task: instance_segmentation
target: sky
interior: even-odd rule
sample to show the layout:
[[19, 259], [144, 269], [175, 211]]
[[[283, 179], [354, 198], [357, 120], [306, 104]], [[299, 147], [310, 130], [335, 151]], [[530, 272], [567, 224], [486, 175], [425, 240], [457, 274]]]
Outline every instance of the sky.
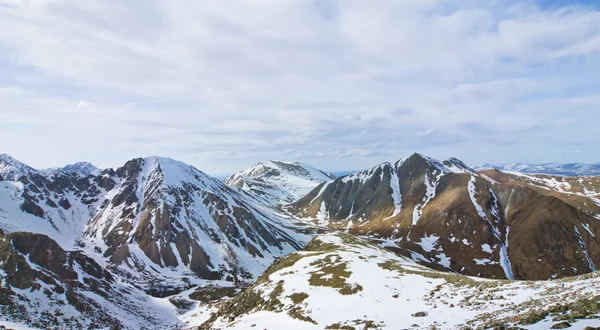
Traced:
[[232, 173], [265, 159], [301, 161], [328, 171], [362, 169], [419, 152], [440, 159], [457, 157], [469, 164], [520, 162], [600, 162], [600, 8], [595, 1], [409, 0], [127, 0], [0, 0], [0, 153], [6, 153], [38, 169], [87, 160], [102, 168], [120, 166], [131, 158], [155, 155], [174, 158], [213, 174]]

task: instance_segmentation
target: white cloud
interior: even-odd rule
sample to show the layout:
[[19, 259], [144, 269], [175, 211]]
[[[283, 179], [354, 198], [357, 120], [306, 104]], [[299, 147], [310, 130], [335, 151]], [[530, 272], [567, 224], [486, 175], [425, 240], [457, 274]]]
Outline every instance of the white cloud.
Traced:
[[[86, 158], [103, 166], [115, 166], [129, 158], [157, 153], [190, 162], [207, 171], [232, 171], [264, 158], [299, 158], [327, 169], [360, 168], [418, 151], [441, 157], [453, 155], [472, 163], [502, 161], [551, 161], [575, 148], [595, 149], [600, 95], [594, 87], [600, 83], [600, 12], [585, 7], [541, 8], [529, 2], [346, 0], [342, 1], [262, 0], [194, 1], [190, 0], [110, 1], [25, 0], [0, 3], [0, 71], [8, 73], [0, 81], [0, 142], [10, 154], [43, 168]], [[599, 155], [581, 152], [576, 160], [595, 161]]]
[[80, 108], [88, 108], [94, 105], [93, 104], [93, 103], [85, 101], [86, 100], [81, 100], [77, 103], [77, 107]]

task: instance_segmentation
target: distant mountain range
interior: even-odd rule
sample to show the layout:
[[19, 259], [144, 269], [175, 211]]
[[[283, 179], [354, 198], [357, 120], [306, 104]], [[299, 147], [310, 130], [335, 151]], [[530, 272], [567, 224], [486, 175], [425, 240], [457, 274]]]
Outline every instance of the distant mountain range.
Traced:
[[[48, 170], [37, 170], [3, 153], [0, 157], [0, 310], [1, 317], [37, 328], [136, 329], [219, 329], [278, 328], [283, 324], [317, 329], [402, 328], [416, 324], [420, 328], [495, 325], [490, 320], [496, 319], [506, 328], [527, 317], [521, 296], [530, 299], [550, 290], [562, 298], [540, 302], [568, 304], [556, 309], [576, 322], [573, 306], [600, 286], [596, 272], [600, 258], [600, 176], [564, 176], [520, 173], [515, 165], [510, 171], [473, 169], [456, 158], [441, 161], [419, 154], [337, 177], [300, 162], [262, 161], [221, 181], [189, 165], [168, 158], [152, 157], [132, 159], [119, 168], [101, 170], [86, 162]], [[540, 280], [531, 291], [523, 283], [499, 280]], [[581, 279], [563, 279], [567, 287], [545, 281], [579, 275]], [[543, 322], [544, 316], [531, 322]]]
[[79, 162], [67, 165], [63, 167], [59, 168], [54, 168], [39, 170], [45, 174], [62, 173], [77, 173], [83, 176], [96, 175], [100, 174], [101, 170], [92, 164], [88, 162]]
[[532, 174], [544, 174], [570, 176], [593, 176], [600, 175], [600, 163], [570, 163], [564, 164], [556, 163], [536, 164], [514, 163], [508, 163], [506, 164], [485, 164], [475, 168], [479, 170], [488, 169], [497, 169], [503, 171], [518, 172]]

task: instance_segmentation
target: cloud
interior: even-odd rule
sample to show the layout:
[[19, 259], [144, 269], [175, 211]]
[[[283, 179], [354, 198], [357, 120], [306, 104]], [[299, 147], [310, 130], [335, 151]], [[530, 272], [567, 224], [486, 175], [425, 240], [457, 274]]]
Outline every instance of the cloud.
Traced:
[[77, 103], [77, 107], [81, 109], [85, 108], [89, 108], [89, 107], [93, 106], [93, 103], [85, 101], [86, 100], [81, 100]]
[[103, 166], [117, 166], [132, 157], [157, 154], [187, 161], [208, 172], [233, 171], [263, 159], [292, 157], [329, 170], [363, 168], [417, 151], [440, 157], [457, 156], [471, 163], [523, 161], [538, 162], [553, 161], [561, 154], [577, 155], [572, 160], [594, 161], [599, 155], [588, 152], [573, 154], [574, 149], [596, 150], [600, 76], [600, 11], [578, 5], [541, 7], [532, 1], [372, 1], [246, 1], [139, 0], [123, 1], [25, 0], [4, 2], [0, 14], [0, 72], [7, 73], [0, 80], [0, 142], [13, 155], [41, 168], [86, 159]]

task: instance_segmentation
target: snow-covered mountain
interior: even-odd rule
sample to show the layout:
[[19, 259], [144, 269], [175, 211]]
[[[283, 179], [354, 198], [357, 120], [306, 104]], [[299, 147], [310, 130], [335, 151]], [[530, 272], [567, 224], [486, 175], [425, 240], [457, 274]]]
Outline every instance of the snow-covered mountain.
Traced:
[[247, 278], [258, 275], [274, 258], [298, 249], [308, 237], [297, 233], [285, 219], [260, 204], [191, 166], [167, 158], [149, 157], [130, 161], [118, 170], [107, 169], [97, 176], [84, 177], [77, 173], [56, 172], [51, 178], [37, 173], [24, 176], [17, 181], [5, 181], [0, 184], [0, 228], [7, 232], [24, 231], [46, 234], [55, 239], [65, 248], [78, 244], [87, 245], [90, 251], [101, 251], [97, 257], [109, 258], [112, 263], [119, 265], [124, 263], [140, 271], [145, 270], [151, 265], [156, 268], [186, 268], [202, 278], [223, 279], [228, 276]]
[[2, 320], [10, 319], [18, 324], [7, 324], [7, 329], [25, 329], [24, 324], [28, 324], [33, 329], [165, 329], [179, 323], [174, 313], [164, 309], [164, 303], [159, 299], [151, 297], [139, 288], [116, 277], [109, 271], [79, 250], [65, 250], [49, 237], [45, 235], [21, 232], [0, 235], [0, 272], [2, 279], [0, 286], [0, 325], [5, 324]]
[[600, 289], [600, 273], [557, 281], [515, 282], [482, 279], [436, 271], [420, 265], [362, 238], [337, 233], [318, 236], [301, 252], [289, 255], [267, 270], [258, 282], [238, 296], [224, 303], [201, 306], [196, 313], [196, 324], [201, 323], [200, 329], [416, 329], [569, 329], [591, 329], [600, 325], [600, 298], [597, 294]]
[[[255, 278], [277, 258], [295, 251], [302, 247], [311, 237], [309, 230], [295, 227], [288, 219], [244, 192], [233, 189], [189, 165], [166, 158], [150, 157], [131, 160], [117, 170], [107, 169], [96, 175], [84, 176], [77, 172], [69, 173], [59, 171], [49, 176], [36, 171], [21, 176], [15, 181], [0, 181], [0, 232], [11, 235], [38, 234], [48, 238], [36, 248], [43, 252], [46, 245], [56, 245], [62, 255], [71, 250], [80, 251], [126, 285], [135, 285], [138, 291], [157, 296], [169, 295], [199, 285], [247, 282]], [[57, 273], [51, 269], [30, 263], [28, 267], [42, 272], [34, 275]], [[32, 311], [29, 316], [32, 321], [41, 321], [42, 314]], [[66, 281], [61, 273], [55, 276], [55, 281]], [[11, 283], [3, 283], [6, 288], [14, 291]], [[41, 295], [44, 304], [54, 304]], [[44, 289], [34, 285], [34, 291]], [[29, 309], [34, 305], [22, 305]], [[52, 309], [42, 309], [49, 313]]]
[[61, 167], [45, 169], [35, 169], [12, 157], [6, 154], [0, 154], [0, 177], [8, 181], [16, 181], [21, 177], [25, 175], [38, 174], [42, 174], [47, 176], [51, 176], [60, 173], [68, 174], [77, 173], [85, 177], [89, 175], [97, 175], [102, 171], [89, 162], [79, 162]]
[[6, 154], [0, 154], [0, 177], [6, 180], [18, 180], [21, 176], [38, 172], [38, 171], [16, 159]]
[[[581, 302], [593, 307], [590, 293], [598, 289], [596, 268], [600, 263], [600, 177], [565, 177], [502, 172], [495, 170], [477, 172], [456, 158], [440, 161], [419, 154], [338, 178], [301, 163], [263, 162], [228, 178], [227, 184], [188, 165], [168, 158], [152, 157], [133, 159], [119, 168], [85, 173], [82, 168], [44, 173], [4, 156], [7, 179], [0, 179], [0, 316], [38, 328], [184, 329], [199, 326], [204, 329], [288, 328], [391, 328], [439, 328], [512, 326], [532, 312], [539, 327], [550, 326], [554, 317], [566, 317], [574, 325], [587, 324], [578, 320]], [[466, 275], [502, 279], [563, 279], [543, 282], [513, 282], [477, 279]], [[544, 304], [563, 303], [551, 312], [530, 302], [530, 298]], [[299, 251], [318, 232], [331, 232], [314, 239], [304, 251]], [[564, 279], [564, 276], [587, 274], [588, 279]], [[558, 300], [548, 298], [546, 291], [558, 295]], [[599, 311], [590, 309], [585, 316], [595, 315]], [[332, 306], [347, 312], [333, 313]]]
[[109, 256], [112, 262], [119, 264], [125, 263], [143, 271], [149, 266], [189, 269], [202, 278], [210, 279], [243, 278], [250, 279], [257, 275], [276, 258], [296, 250], [302, 246], [308, 237], [297, 232], [281, 217], [219, 181], [188, 165], [166, 158], [151, 157], [131, 161], [113, 173], [104, 173], [104, 178], [115, 181], [115, 187], [109, 190], [103, 205], [90, 221], [85, 232], [84, 241], [103, 251], [103, 256]]
[[229, 186], [236, 187], [249, 192], [257, 196], [270, 205], [282, 205], [291, 203], [301, 198], [321, 183], [335, 178], [332, 174], [326, 173], [311, 166], [303, 163], [295, 162], [269, 161], [265, 161], [256, 164], [249, 168], [230, 176], [225, 182]]
[[50, 175], [57, 173], [78, 173], [85, 177], [91, 175], [96, 175], [100, 174], [101, 170], [92, 164], [88, 162], [75, 162], [77, 163], [70, 164], [63, 167], [56, 168], [52, 168], [40, 170], [43, 174]]
[[569, 163], [565, 164], [557, 163], [533, 164], [519, 163], [507, 163], [505, 164], [485, 164], [477, 167], [478, 170], [491, 169], [497, 169], [502, 171], [517, 172], [532, 174], [544, 174], [570, 176], [595, 176], [600, 175], [600, 163]]
[[600, 244], [594, 237], [600, 237], [600, 206], [593, 183], [582, 181], [581, 187], [575, 188], [579, 181], [571, 183], [572, 191], [567, 192], [525, 180], [521, 177], [496, 171], [478, 173], [457, 159], [440, 161], [418, 154], [392, 163], [383, 163], [371, 169], [342, 177], [320, 185], [304, 197], [287, 208], [290, 213], [322, 226], [361, 235], [384, 238], [403, 253], [425, 265], [441, 270], [447, 270], [467, 275], [514, 279], [544, 279], [588, 273], [600, 265]]

